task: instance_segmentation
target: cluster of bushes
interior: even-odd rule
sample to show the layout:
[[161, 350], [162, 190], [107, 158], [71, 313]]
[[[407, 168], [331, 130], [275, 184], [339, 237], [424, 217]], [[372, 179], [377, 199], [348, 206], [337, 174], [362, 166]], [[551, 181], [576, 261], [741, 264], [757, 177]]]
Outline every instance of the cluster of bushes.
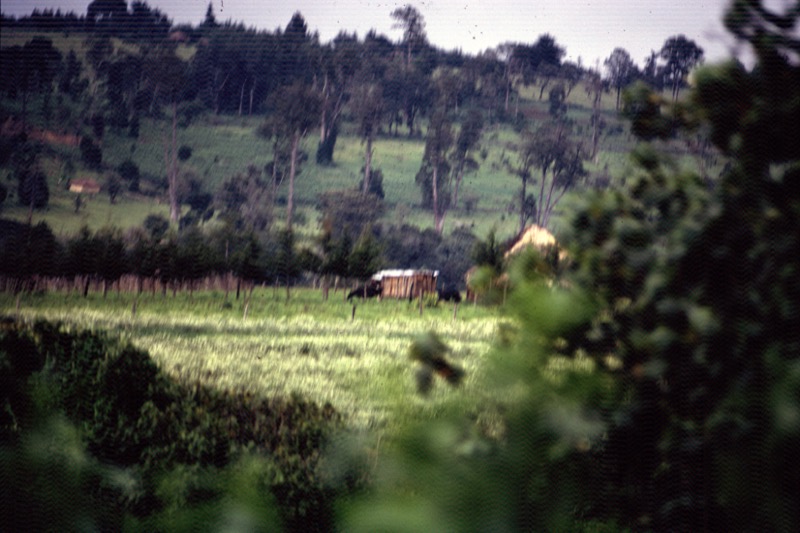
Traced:
[[214, 274], [232, 272], [242, 279], [255, 282], [292, 281], [305, 269], [300, 261], [304, 256], [295, 253], [293, 235], [270, 235], [260, 240], [253, 235], [222, 232], [207, 234], [195, 226], [176, 232], [169, 231], [169, 222], [154, 215], [146, 220], [144, 226], [125, 233], [115, 229], [105, 228], [93, 233], [84, 227], [77, 235], [62, 240], [56, 238], [45, 222], [32, 226], [0, 219], [0, 273], [5, 279], [5, 288], [13, 290], [38, 290], [37, 281], [43, 278], [83, 279], [86, 285], [76, 288], [86, 293], [93, 282], [102, 283], [106, 290], [124, 275], [131, 274], [141, 278], [155, 278], [165, 286], [192, 288], [192, 282]]
[[76, 236], [58, 240], [45, 222], [32, 226], [0, 218], [0, 276], [4, 276], [6, 290], [38, 290], [37, 280], [44, 278], [84, 279], [84, 285], [74, 289], [88, 292], [91, 283], [102, 283], [107, 290], [124, 275], [131, 274], [143, 279], [156, 278], [165, 286], [191, 289], [195, 282], [208, 276], [232, 272], [241, 279], [257, 283], [295, 283], [303, 273], [365, 279], [382, 267], [423, 268], [439, 269], [442, 284], [462, 284], [464, 272], [471, 266], [476, 239], [468, 229], [459, 229], [444, 237], [431, 230], [423, 230], [407, 225], [400, 227], [375, 227], [353, 242], [346, 233], [337, 238], [327, 233], [311, 247], [299, 248], [293, 234], [282, 231], [261, 235], [222, 229], [210, 231], [193, 225], [174, 233], [165, 219], [151, 215], [142, 227], [123, 233], [113, 229], [101, 229], [93, 233], [84, 227]]
[[[7, 166], [11, 169], [7, 176], [9, 181], [16, 180], [16, 200], [20, 205], [38, 209], [45, 207], [49, 201], [50, 193], [45, 172], [38, 162], [39, 153], [43, 151], [43, 147], [40, 143], [28, 140], [27, 135], [23, 132], [8, 136], [0, 136], [0, 166]], [[4, 185], [0, 185], [7, 193], [0, 195], [0, 206], [9, 195], [8, 188]]]
[[330, 405], [319, 406], [297, 397], [268, 399], [243, 391], [217, 391], [196, 383], [177, 382], [164, 375], [146, 353], [97, 333], [69, 330], [57, 324], [39, 323], [29, 326], [4, 319], [0, 325], [0, 384], [2, 407], [0, 414], [0, 467], [5, 486], [2, 495], [3, 516], [10, 530], [92, 529], [118, 530], [125, 526], [146, 529], [172, 529], [184, 520], [220, 519], [235, 476], [246, 476], [250, 494], [275, 522], [289, 529], [329, 529], [331, 493], [319, 475], [320, 452], [334, 429], [340, 426], [340, 417]]

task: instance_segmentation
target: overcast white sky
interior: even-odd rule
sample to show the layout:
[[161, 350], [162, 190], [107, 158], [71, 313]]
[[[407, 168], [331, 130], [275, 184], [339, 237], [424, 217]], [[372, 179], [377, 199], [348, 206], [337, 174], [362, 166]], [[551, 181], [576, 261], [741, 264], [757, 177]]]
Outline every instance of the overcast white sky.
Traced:
[[[540, 34], [548, 33], [555, 37], [557, 43], [566, 49], [567, 59], [575, 61], [580, 57], [585, 66], [594, 66], [608, 56], [616, 46], [624, 47], [639, 66], [651, 50], [659, 50], [668, 37], [683, 34], [698, 43], [705, 50], [706, 60], [712, 61], [731, 56], [733, 41], [721, 25], [722, 13], [729, 0], [421, 0], [415, 1], [340, 0], [212, 0], [218, 22], [230, 20], [260, 29], [272, 30], [285, 27], [294, 12], [299, 11], [305, 19], [311, 32], [318, 31], [322, 42], [330, 41], [340, 30], [355, 31], [361, 39], [372, 28], [396, 41], [400, 39], [401, 31], [392, 27], [391, 11], [408, 3], [415, 6], [424, 16], [429, 42], [448, 50], [457, 49], [474, 54], [507, 41], [534, 43]], [[30, 14], [34, 8], [52, 8], [84, 15], [90, 0], [3, 0], [0, 8], [4, 14], [18, 16]], [[176, 23], [200, 23], [205, 15], [209, 0], [148, 0], [148, 5], [158, 8]]]

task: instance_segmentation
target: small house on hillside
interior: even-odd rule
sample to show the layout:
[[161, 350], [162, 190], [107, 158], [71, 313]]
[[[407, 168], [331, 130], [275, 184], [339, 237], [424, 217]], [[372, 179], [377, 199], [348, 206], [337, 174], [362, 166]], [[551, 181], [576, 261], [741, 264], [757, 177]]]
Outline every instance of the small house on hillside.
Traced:
[[373, 280], [381, 282], [382, 292], [382, 297], [401, 299], [411, 299], [416, 298], [424, 294], [432, 294], [436, 292], [436, 288], [439, 271], [406, 269], [408, 270], [396, 269], [390, 270], [382, 270], [372, 276]]
[[87, 194], [92, 195], [100, 193], [100, 185], [94, 180], [90, 178], [73, 179], [70, 183], [69, 191], [81, 194]]

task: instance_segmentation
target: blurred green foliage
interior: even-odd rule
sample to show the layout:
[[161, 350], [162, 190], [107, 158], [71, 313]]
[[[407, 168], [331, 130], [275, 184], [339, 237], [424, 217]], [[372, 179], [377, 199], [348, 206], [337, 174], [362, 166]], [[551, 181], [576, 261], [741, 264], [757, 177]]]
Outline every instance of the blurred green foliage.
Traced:
[[297, 397], [268, 399], [244, 392], [215, 390], [203, 385], [171, 381], [145, 353], [94, 332], [73, 332], [62, 326], [42, 322], [29, 326], [6, 320], [0, 330], [0, 366], [2, 370], [2, 401], [0, 466], [3, 472], [2, 514], [14, 530], [74, 530], [78, 529], [191, 530], [238, 520], [236, 529], [272, 531], [280, 525], [289, 530], [326, 530], [331, 526], [330, 491], [318, 474], [321, 452], [330, 432], [339, 425], [339, 416], [330, 405], [319, 406]]
[[757, 2], [736, 2], [727, 22], [732, 31], [752, 44], [758, 63], [749, 71], [736, 61], [699, 70], [689, 101], [670, 105], [643, 86], [635, 86], [626, 99], [634, 131], [644, 139], [657, 139], [708, 128], [715, 145], [732, 159], [717, 188], [710, 191], [699, 176], [680, 173], [647, 143], [631, 154], [639, 169], [629, 192], [610, 190], [585, 195], [576, 205], [569, 232], [561, 240], [568, 244], [570, 269], [554, 283], [534, 267], [538, 260], [523, 257], [510, 267], [509, 324], [499, 331], [493, 376], [497, 381], [497, 403], [505, 424], [498, 438], [489, 438], [455, 405], [438, 420], [408, 427], [376, 472], [376, 491], [340, 511], [347, 531], [796, 531], [800, 524], [796, 486], [800, 486], [800, 466], [793, 457], [800, 446], [800, 145], [800, 44], [793, 33], [800, 15], [793, 7], [780, 17]]

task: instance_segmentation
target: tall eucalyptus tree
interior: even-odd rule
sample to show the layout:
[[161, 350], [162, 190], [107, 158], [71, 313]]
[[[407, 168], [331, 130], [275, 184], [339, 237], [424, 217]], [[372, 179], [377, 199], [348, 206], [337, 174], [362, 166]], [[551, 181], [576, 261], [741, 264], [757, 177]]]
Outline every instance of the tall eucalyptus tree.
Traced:
[[366, 195], [370, 190], [370, 185], [372, 170], [373, 143], [381, 123], [384, 112], [384, 103], [383, 90], [380, 84], [373, 80], [365, 79], [360, 79], [355, 88], [352, 95], [351, 107], [356, 121], [359, 133], [365, 145], [364, 166], [364, 174], [362, 194]]
[[319, 146], [317, 151], [316, 158], [318, 164], [333, 164], [333, 155], [342, 113], [347, 103], [352, 86], [354, 77], [362, 62], [363, 49], [355, 34], [351, 35], [341, 31], [331, 43], [318, 49], [319, 62], [316, 83], [319, 88], [321, 99], [319, 126]]
[[691, 70], [698, 64], [702, 62], [704, 51], [692, 40], [688, 39], [683, 35], [678, 35], [668, 38], [665, 42], [659, 54], [665, 62], [663, 67], [666, 81], [671, 85], [673, 101], [677, 100], [681, 88], [686, 82], [686, 77]]
[[170, 108], [171, 124], [169, 132], [164, 134], [164, 157], [168, 187], [168, 197], [170, 209], [170, 220], [176, 224], [180, 218], [179, 189], [178, 143], [177, 139], [178, 121], [178, 105], [186, 88], [188, 67], [176, 54], [175, 46], [170, 45], [163, 45], [149, 59], [148, 71], [155, 101], [156, 97]]
[[272, 120], [263, 124], [259, 130], [259, 134], [267, 138], [276, 137], [287, 139], [289, 146], [289, 177], [286, 213], [287, 218], [286, 227], [291, 232], [294, 212], [294, 197], [295, 181], [298, 165], [300, 146], [302, 140], [313, 126], [317, 124], [321, 104], [318, 92], [314, 91], [311, 87], [297, 80], [291, 85], [273, 93], [269, 104]]
[[447, 154], [451, 147], [454, 139], [451, 122], [444, 110], [440, 108], [436, 110], [430, 120], [423, 159], [415, 180], [421, 189], [423, 205], [432, 209], [434, 217], [434, 228], [437, 233], [442, 233], [446, 213], [450, 203], [449, 190], [450, 183], [449, 176], [451, 167], [447, 157]]
[[620, 96], [622, 89], [630, 83], [634, 78], [637, 70], [635, 64], [626, 50], [618, 47], [614, 49], [609, 57], [604, 60], [604, 65], [608, 73], [608, 80], [610, 84], [616, 91], [616, 109], [619, 110], [620, 104]]

